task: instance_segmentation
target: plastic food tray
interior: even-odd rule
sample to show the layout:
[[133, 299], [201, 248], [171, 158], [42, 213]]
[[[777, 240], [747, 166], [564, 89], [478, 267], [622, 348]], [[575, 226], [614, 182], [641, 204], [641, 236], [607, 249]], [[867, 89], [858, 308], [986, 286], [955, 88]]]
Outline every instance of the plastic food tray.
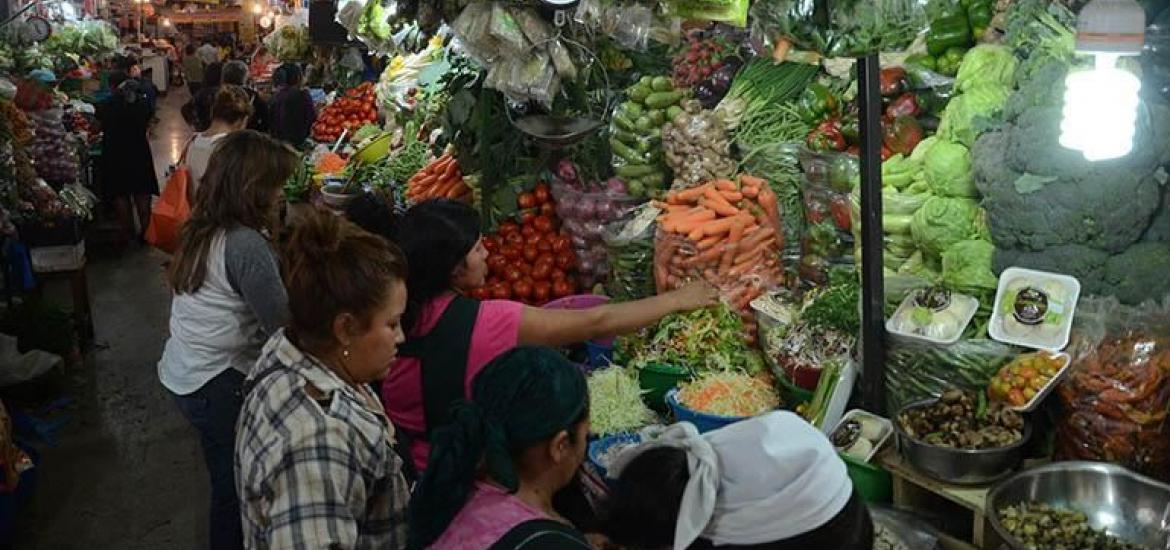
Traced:
[[944, 339], [938, 339], [910, 332], [895, 330], [894, 319], [900, 316], [906, 309], [914, 307], [913, 303], [916, 297], [917, 292], [911, 292], [902, 302], [892, 316], [885, 323], [887, 332], [905, 339], [921, 341], [942, 345], [948, 345], [957, 342], [978, 310], [979, 304], [977, 299], [963, 294], [955, 293], [951, 294], [952, 305], [956, 308], [965, 308], [959, 318], [961, 322], [957, 331], [953, 334]]
[[1044, 351], [1032, 353], [1046, 353], [1061, 360], [1063, 364], [1052, 377], [1028, 402], [1021, 406], [1008, 406], [1009, 409], [1019, 412], [1032, 412], [1056, 386], [1061, 380], [1067, 372], [1071, 364], [1071, 356], [1066, 353], [1055, 353]]
[[[1064, 349], [1068, 344], [1074, 315], [1082, 286], [1076, 278], [1066, 275], [1014, 267], [1010, 267], [1003, 271], [1000, 277], [994, 304], [989, 330], [990, 337], [998, 341], [1029, 348], [1058, 352]], [[1062, 323], [1056, 340], [1052, 342], [1041, 342], [1025, 337], [1015, 337], [1003, 333], [1003, 318], [1006, 313], [1001, 309], [1003, 297], [1009, 283], [1020, 277], [1029, 277], [1038, 281], [1048, 280], [1061, 283], [1070, 290]]]
[[[871, 450], [864, 459], [864, 462], [869, 462], [881, 449], [888, 442], [894, 431], [892, 422], [888, 419], [860, 409], [854, 409], [847, 412], [828, 434], [831, 440], [832, 435], [847, 422], [853, 419], [861, 417], [869, 417], [877, 421], [882, 427], [881, 434], [877, 441], [872, 441], [873, 445]], [[844, 456], [857, 460], [857, 457], [853, 457], [845, 454], [845, 448], [839, 448], [835, 447], [838, 452]]]

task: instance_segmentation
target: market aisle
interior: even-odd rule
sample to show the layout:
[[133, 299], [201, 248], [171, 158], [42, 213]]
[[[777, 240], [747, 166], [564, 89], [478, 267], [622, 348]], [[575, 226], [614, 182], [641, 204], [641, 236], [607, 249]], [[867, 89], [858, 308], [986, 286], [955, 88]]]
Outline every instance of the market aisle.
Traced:
[[[161, 275], [161, 254], [136, 246], [120, 256], [102, 255], [90, 258], [89, 279], [98, 347], [85, 367], [76, 369], [70, 379], [70, 395], [77, 402], [69, 412], [72, 421], [60, 433], [60, 444], [45, 455], [39, 487], [31, 508], [21, 518], [16, 548], [40, 550], [103, 548], [126, 550], [206, 548], [207, 481], [195, 432], [187, 425], [157, 380], [156, 366], [166, 336], [170, 297]], [[190, 134], [178, 111], [188, 97], [184, 89], [160, 99], [160, 121], [151, 139], [159, 176], [175, 159]]]

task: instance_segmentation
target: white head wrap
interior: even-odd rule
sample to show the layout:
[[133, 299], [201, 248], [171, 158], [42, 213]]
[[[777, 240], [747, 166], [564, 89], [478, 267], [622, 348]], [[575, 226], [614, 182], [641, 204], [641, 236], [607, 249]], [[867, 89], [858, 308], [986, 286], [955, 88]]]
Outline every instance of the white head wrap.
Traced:
[[690, 423], [681, 423], [642, 434], [648, 442], [619, 455], [609, 469], [616, 477], [638, 454], [652, 448], [666, 446], [680, 448], [687, 452], [690, 477], [680, 507], [674, 541], [674, 550], [684, 550], [701, 536], [718, 545], [742, 545], [759, 544], [792, 538], [825, 524], [844, 508], [852, 492], [852, 486], [843, 463], [824, 434], [790, 411], [778, 411], [739, 422], [701, 436]]

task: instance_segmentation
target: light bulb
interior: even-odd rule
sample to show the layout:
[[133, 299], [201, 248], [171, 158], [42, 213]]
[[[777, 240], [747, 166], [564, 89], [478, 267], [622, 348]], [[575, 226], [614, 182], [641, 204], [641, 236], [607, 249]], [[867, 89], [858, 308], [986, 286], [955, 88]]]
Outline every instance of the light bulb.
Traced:
[[1113, 159], [1128, 154], [1132, 148], [1138, 109], [1140, 102], [1139, 96], [1141, 81], [1134, 74], [1114, 66], [1119, 56], [1114, 54], [1097, 53], [1094, 69], [1070, 73], [1066, 78], [1060, 144], [1067, 148], [1081, 151], [1087, 160], [1094, 161]]

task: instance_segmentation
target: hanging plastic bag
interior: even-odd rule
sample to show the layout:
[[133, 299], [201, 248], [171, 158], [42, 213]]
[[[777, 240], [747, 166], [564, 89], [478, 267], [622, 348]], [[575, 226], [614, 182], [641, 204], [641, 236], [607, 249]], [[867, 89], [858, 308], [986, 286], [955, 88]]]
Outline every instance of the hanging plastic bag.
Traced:
[[754, 3], [751, 9], [753, 38], [770, 45], [780, 40], [790, 41], [797, 49], [814, 51], [828, 57], [858, 57], [877, 52], [895, 52], [905, 50], [927, 29], [926, 0], [774, 0]]
[[746, 27], [749, 8], [749, 0], [664, 0], [662, 3], [669, 14], [684, 19], [693, 19], [723, 22], [740, 27]]
[[655, 295], [655, 284], [653, 276], [655, 225], [655, 219], [661, 211], [648, 204], [634, 211], [633, 215], [605, 226], [603, 239], [606, 246], [610, 277], [607, 286], [607, 292], [615, 301], [631, 301]]

